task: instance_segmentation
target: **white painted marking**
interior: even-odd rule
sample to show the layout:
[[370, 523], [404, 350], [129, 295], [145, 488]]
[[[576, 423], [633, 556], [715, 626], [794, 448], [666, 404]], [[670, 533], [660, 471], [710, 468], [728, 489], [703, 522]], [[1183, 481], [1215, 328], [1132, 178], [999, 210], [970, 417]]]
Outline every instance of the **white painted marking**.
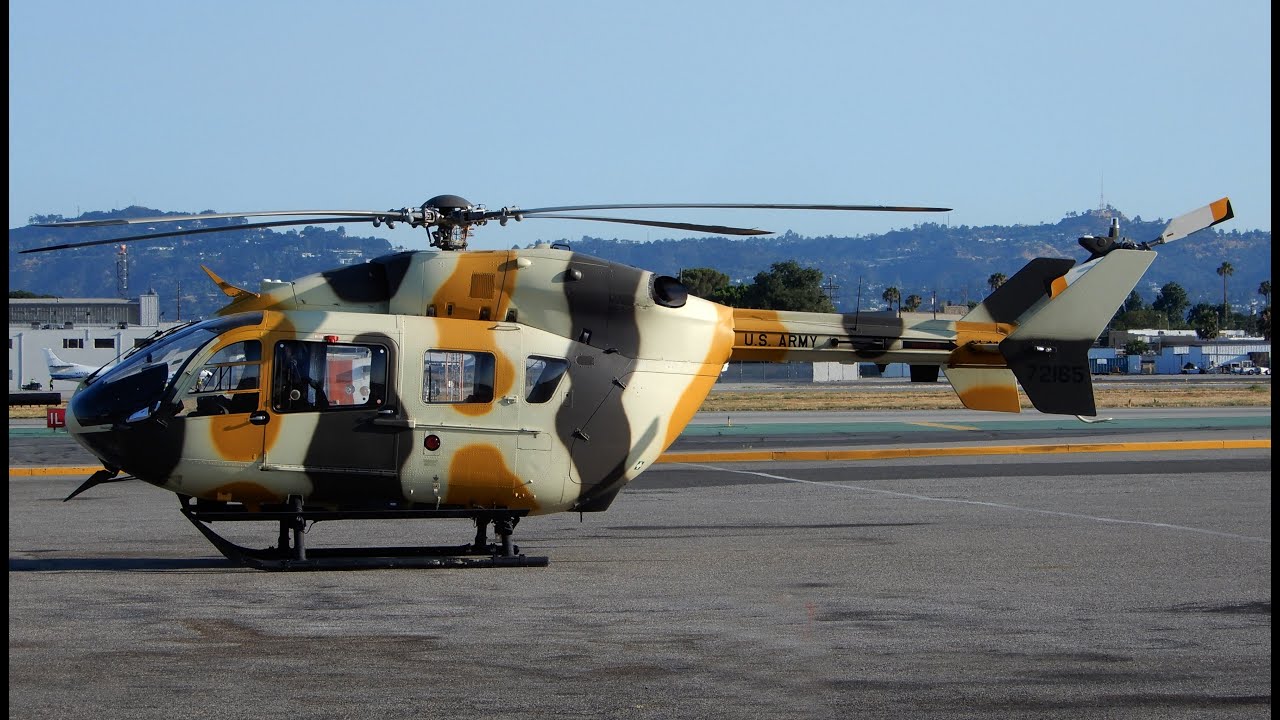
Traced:
[[856, 485], [808, 480], [755, 471], [741, 470], [718, 466], [689, 463], [679, 463], [692, 467], [763, 477], [789, 482], [852, 490], [933, 502], [978, 506], [1007, 510], [1086, 520], [1103, 523], [1132, 525], [1177, 530], [1267, 544], [1271, 543], [1270, 539], [1178, 525], [1111, 518], [1074, 513], [1030, 508], [999, 503], [936, 497], [871, 488]]

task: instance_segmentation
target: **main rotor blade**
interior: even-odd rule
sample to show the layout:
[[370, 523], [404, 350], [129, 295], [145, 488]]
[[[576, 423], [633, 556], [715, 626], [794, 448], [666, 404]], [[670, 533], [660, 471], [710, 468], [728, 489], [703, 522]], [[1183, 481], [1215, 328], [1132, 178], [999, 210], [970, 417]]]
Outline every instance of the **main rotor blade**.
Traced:
[[1235, 217], [1228, 197], [1224, 197], [1205, 206], [1173, 219], [1157, 239], [1147, 244], [1151, 245], [1158, 245], [1168, 243]]
[[[951, 208], [908, 206], [820, 204], [767, 204], [745, 203], [661, 203], [657, 204], [619, 204], [560, 206], [517, 210], [518, 214], [525, 216], [550, 212], [559, 212], [589, 210], [628, 209], [769, 209], [802, 210], [871, 211], [898, 212], [950, 212]], [[491, 213], [495, 218], [501, 213]]]
[[187, 229], [169, 232], [130, 236], [76, 243], [67, 243], [18, 251], [23, 254], [104, 245], [205, 233], [222, 232], [287, 226], [350, 223], [357, 220], [351, 218], [315, 218], [304, 220], [277, 221], [215, 227]]
[[717, 234], [732, 235], [771, 235], [773, 231], [757, 229], [748, 229], [717, 225], [711, 225], [687, 223], [589, 216], [550, 214], [540, 214], [528, 219], [537, 219], [546, 218], [582, 220], [659, 227]]
[[191, 215], [149, 217], [141, 218], [115, 218], [91, 220], [60, 221], [48, 223], [35, 223], [40, 227], [99, 227], [125, 225], [162, 223], [250, 217], [281, 216], [295, 216], [334, 215], [355, 218], [370, 218], [387, 215], [390, 211], [320, 210], [300, 210], [298, 211], [263, 211], [228, 213], [215, 213]]

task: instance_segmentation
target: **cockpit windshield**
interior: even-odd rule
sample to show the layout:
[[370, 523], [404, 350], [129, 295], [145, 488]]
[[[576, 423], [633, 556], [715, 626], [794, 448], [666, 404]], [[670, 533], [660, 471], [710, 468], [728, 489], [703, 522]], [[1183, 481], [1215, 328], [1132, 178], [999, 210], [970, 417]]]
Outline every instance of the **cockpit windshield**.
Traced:
[[172, 381], [195, 352], [212, 340], [230, 329], [243, 326], [261, 324], [263, 315], [259, 311], [216, 318], [181, 327], [171, 334], [165, 335], [125, 356], [120, 363], [99, 377], [97, 381], [112, 383], [161, 364], [167, 365], [166, 385]]
[[195, 353], [227, 331], [239, 327], [262, 324], [263, 312], [248, 312], [208, 320], [177, 328], [136, 349], [98, 377], [92, 378], [79, 388], [70, 403], [70, 409], [83, 426], [135, 421], [147, 418], [158, 409], [169, 391]]

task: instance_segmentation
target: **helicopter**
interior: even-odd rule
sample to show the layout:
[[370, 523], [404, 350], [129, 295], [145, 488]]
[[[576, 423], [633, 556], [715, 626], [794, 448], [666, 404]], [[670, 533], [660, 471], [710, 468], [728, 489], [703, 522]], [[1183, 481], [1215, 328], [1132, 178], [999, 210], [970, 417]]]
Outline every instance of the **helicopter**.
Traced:
[[[1087, 351], [1157, 255], [1151, 249], [1227, 220], [1234, 216], [1228, 197], [1173, 219], [1159, 237], [1140, 243], [1120, 237], [1117, 220], [1105, 236], [1079, 238], [1088, 259], [1034, 258], [961, 318], [785, 311], [729, 307], [694, 296], [678, 279], [546, 244], [511, 250], [467, 250], [468, 239], [478, 226], [550, 218], [633, 224], [725, 235], [768, 234], [753, 228], [623, 218], [582, 212], [645, 209], [771, 209], [833, 211], [944, 212], [947, 208], [917, 206], [715, 203], [586, 205], [488, 210], [454, 194], [397, 210], [287, 210], [55, 222], [45, 227], [72, 228], [183, 223], [180, 230], [26, 249], [35, 252], [254, 228], [360, 222], [424, 228], [434, 249], [403, 251], [289, 281], [265, 281], [257, 291], [235, 286], [203, 268], [230, 301], [211, 318], [170, 328], [83, 380], [68, 403], [67, 430], [104, 465], [65, 499], [104, 483], [138, 479], [177, 494], [181, 511], [224, 556], [240, 565], [267, 570], [396, 567], [544, 566], [549, 558], [524, 554], [511, 538], [521, 518], [560, 512], [602, 512], [681, 435], [729, 361], [816, 361], [906, 363], [913, 382], [936, 382], [942, 370], [964, 406], [977, 411], [1020, 412], [1019, 387], [1040, 413], [1096, 416]], [[465, 518], [475, 523], [474, 540], [457, 546], [307, 548], [306, 533], [319, 520]], [[211, 529], [213, 522], [278, 522], [277, 543], [262, 550], [236, 544]], [[203, 224], [233, 218], [241, 224]]]

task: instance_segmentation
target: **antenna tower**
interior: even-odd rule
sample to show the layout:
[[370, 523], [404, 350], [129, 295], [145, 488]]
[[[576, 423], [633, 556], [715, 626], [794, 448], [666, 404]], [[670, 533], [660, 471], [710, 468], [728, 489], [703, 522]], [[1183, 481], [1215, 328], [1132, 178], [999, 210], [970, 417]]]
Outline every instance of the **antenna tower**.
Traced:
[[120, 298], [128, 298], [128, 265], [127, 246], [122, 244], [118, 246], [116, 258], [116, 267], [117, 293]]

